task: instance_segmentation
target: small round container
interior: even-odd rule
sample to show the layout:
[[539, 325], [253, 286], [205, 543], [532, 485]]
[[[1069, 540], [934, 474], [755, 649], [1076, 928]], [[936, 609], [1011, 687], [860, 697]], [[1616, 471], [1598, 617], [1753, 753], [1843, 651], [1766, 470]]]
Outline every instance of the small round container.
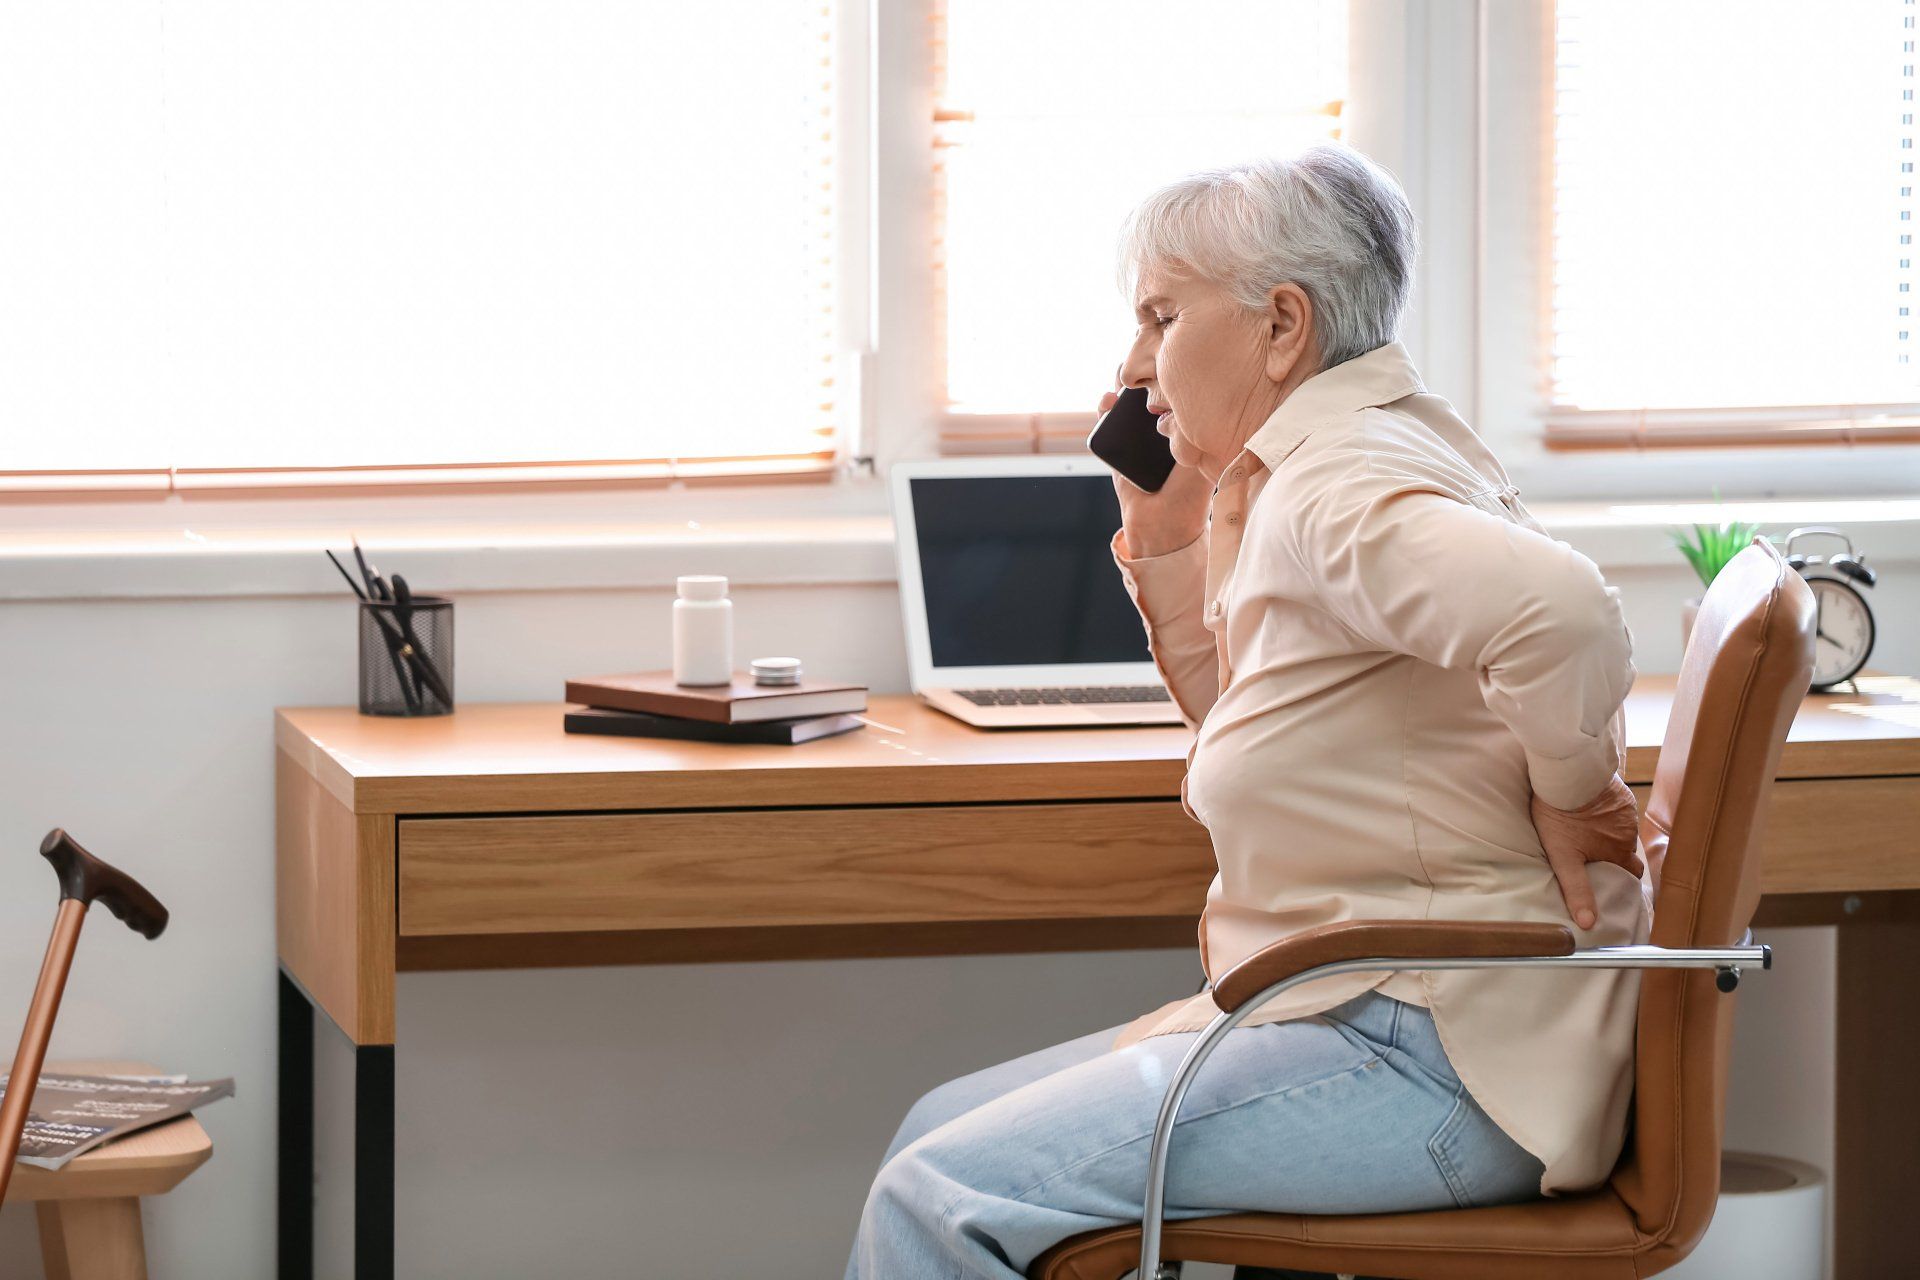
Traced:
[[799, 659], [791, 657], [764, 657], [751, 660], [751, 671], [756, 686], [791, 686], [800, 683], [801, 664]]

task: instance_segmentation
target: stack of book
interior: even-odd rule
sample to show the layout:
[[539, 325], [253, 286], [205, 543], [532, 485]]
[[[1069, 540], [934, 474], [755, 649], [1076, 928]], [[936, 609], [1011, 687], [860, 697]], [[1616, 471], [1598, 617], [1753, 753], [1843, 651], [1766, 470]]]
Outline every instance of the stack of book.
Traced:
[[865, 723], [856, 714], [867, 710], [867, 687], [811, 680], [780, 686], [757, 685], [749, 674], [736, 673], [728, 686], [694, 687], [676, 685], [669, 670], [567, 680], [565, 696], [570, 705], [563, 719], [566, 732], [733, 742], [794, 744], [849, 731]]

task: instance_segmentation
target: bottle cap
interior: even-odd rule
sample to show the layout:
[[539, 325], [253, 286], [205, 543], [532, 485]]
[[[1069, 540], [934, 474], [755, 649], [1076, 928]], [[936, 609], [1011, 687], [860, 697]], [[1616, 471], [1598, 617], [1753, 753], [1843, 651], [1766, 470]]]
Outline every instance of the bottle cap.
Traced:
[[677, 578], [677, 594], [680, 599], [691, 600], [724, 600], [727, 596], [728, 580], [725, 576], [711, 575], [682, 575]]
[[799, 659], [791, 657], [767, 657], [752, 659], [750, 669], [757, 685], [793, 685], [799, 683], [801, 665]]

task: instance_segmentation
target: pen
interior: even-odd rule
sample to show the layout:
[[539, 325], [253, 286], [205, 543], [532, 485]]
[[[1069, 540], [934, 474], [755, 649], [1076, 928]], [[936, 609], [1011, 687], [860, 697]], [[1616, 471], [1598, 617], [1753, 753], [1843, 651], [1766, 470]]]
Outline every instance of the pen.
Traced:
[[369, 597], [376, 600], [384, 598], [378, 586], [376, 577], [370, 569], [367, 561], [357, 541], [357, 535], [351, 538], [354, 556], [366, 585]]
[[359, 599], [363, 601], [367, 600], [367, 596], [362, 587], [345, 568], [331, 550], [327, 548], [324, 552]]

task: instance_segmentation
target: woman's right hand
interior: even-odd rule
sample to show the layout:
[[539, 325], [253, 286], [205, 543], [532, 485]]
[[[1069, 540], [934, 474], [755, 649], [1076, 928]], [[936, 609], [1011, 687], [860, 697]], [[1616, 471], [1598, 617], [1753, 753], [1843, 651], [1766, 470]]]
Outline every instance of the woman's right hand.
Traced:
[[[1176, 463], [1161, 490], [1149, 493], [1116, 472], [1112, 478], [1121, 509], [1127, 547], [1133, 559], [1157, 556], [1186, 547], [1204, 532], [1214, 486], [1198, 468]], [[1117, 402], [1118, 392], [1110, 391], [1101, 397], [1097, 413], [1103, 415]]]
[[1530, 800], [1530, 815], [1571, 917], [1582, 930], [1593, 929], [1597, 919], [1596, 898], [1586, 867], [1593, 862], [1610, 862], [1643, 879], [1646, 868], [1639, 852], [1639, 817], [1635, 795], [1617, 771], [1600, 793], [1577, 810], [1555, 810], [1534, 793]]

